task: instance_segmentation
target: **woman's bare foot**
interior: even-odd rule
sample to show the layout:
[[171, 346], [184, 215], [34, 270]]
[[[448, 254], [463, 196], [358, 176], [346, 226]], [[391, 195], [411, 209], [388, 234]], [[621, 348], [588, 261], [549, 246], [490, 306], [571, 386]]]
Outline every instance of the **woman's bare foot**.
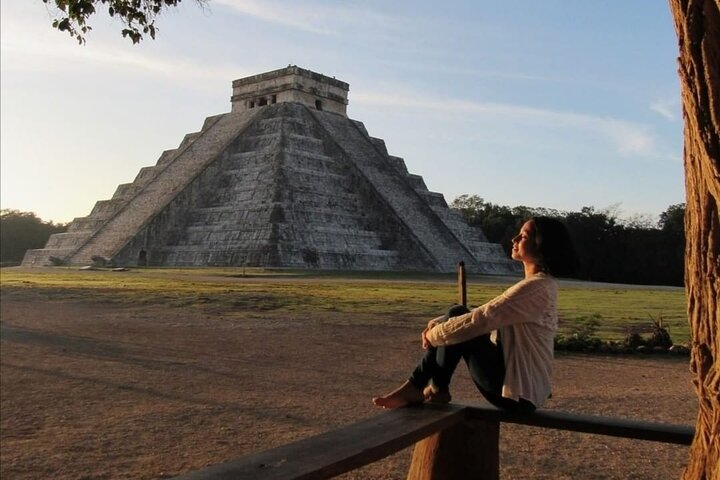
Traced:
[[425, 400], [424, 393], [407, 380], [400, 387], [386, 395], [379, 397], [374, 397], [372, 400], [375, 405], [379, 407], [392, 409], [401, 407], [415, 403], [421, 403]]
[[436, 391], [432, 385], [429, 385], [424, 389], [423, 394], [426, 402], [437, 404], [445, 404], [449, 403], [452, 399], [450, 392], [444, 392]]

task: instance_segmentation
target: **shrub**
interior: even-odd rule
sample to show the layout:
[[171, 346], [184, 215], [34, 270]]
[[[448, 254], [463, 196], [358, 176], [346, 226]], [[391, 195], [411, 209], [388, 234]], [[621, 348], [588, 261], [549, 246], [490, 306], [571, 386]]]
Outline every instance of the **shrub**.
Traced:
[[601, 323], [602, 316], [596, 313], [589, 316], [580, 317], [576, 318], [575, 322], [568, 336], [560, 335], [556, 336], [555, 341], [555, 348], [560, 350], [577, 351], [596, 351], [601, 349], [603, 342], [596, 334], [598, 328]]
[[659, 347], [665, 349], [669, 349], [673, 345], [673, 341], [666, 327], [663, 326], [662, 315], [659, 315], [657, 319], [651, 317], [653, 324], [651, 337], [648, 341], [648, 347], [653, 348]]
[[623, 345], [628, 348], [633, 350], [641, 346], [645, 346], [647, 342], [645, 340], [641, 335], [641, 334], [636, 331], [633, 331], [628, 334], [624, 340]]
[[610, 341], [603, 340], [596, 335], [597, 330], [602, 322], [602, 316], [598, 314], [582, 317], [578, 317], [575, 321], [569, 335], [556, 335], [554, 344], [557, 350], [585, 352], [620, 353], [642, 353], [646, 352], [669, 353], [687, 355], [690, 351], [685, 346], [674, 346], [669, 331], [663, 326], [662, 315], [657, 319], [651, 318], [653, 323], [651, 337], [646, 339], [636, 330], [630, 331], [622, 342]]

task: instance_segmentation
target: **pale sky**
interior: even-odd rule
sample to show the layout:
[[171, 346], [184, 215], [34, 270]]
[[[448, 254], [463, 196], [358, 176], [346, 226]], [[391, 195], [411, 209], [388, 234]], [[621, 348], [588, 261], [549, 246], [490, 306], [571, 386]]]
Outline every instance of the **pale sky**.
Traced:
[[65, 222], [88, 215], [96, 201], [110, 198], [119, 184], [131, 182], [142, 167], [154, 165], [163, 151], [177, 147], [185, 134], [200, 130], [205, 117], [230, 112], [231, 80], [294, 64], [350, 83], [348, 117], [362, 121], [371, 135], [384, 139], [390, 154], [403, 157], [410, 171], [423, 177], [430, 190], [443, 193], [448, 203], [461, 194], [476, 194], [493, 203], [512, 206], [522, 205], [576, 211], [586, 205], [601, 209], [618, 204], [622, 216], [657, 215], [673, 204], [684, 202], [682, 158], [682, 120], [677, 73], [677, 42], [667, 2], [659, 0], [607, 0], [425, 1], [211, 0], [205, 8], [189, 0], [158, 18], [159, 34], [137, 46], [120, 36], [121, 24], [102, 13], [92, 19], [86, 46], [51, 28], [50, 12], [41, 0], [0, 0], [1, 207], [35, 212], [44, 219]]

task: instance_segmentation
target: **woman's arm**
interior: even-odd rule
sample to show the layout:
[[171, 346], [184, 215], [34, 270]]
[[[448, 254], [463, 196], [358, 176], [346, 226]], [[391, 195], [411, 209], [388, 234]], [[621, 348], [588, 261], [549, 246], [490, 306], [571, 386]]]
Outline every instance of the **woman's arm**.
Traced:
[[429, 341], [427, 337], [428, 332], [438, 324], [446, 320], [444, 315], [435, 318], [429, 321], [427, 327], [422, 331], [421, 336], [422, 349], [428, 349], [433, 345]]
[[540, 320], [544, 311], [555, 301], [556, 289], [555, 281], [548, 277], [535, 277], [528, 280], [524, 280], [505, 291], [504, 293], [469, 313], [452, 318], [445, 322], [437, 324], [422, 335], [432, 346], [442, 346], [460, 343], [509, 325]]

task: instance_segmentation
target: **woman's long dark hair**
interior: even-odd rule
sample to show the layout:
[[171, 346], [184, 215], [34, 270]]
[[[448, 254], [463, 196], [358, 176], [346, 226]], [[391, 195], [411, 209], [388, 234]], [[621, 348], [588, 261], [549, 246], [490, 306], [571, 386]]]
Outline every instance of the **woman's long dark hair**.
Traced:
[[568, 277], [574, 275], [577, 271], [579, 265], [578, 259], [574, 245], [569, 232], [564, 223], [555, 218], [539, 216], [530, 218], [534, 223], [536, 230], [536, 237], [539, 243], [538, 245], [539, 251], [542, 257], [542, 264], [545, 271], [553, 276], [562, 277]]

